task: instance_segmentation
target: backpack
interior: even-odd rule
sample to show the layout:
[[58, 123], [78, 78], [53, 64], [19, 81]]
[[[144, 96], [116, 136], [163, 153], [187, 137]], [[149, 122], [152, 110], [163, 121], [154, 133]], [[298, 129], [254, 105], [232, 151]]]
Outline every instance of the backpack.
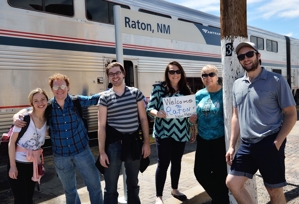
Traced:
[[[9, 129], [8, 133], [3, 133], [0, 146], [0, 156], [8, 156], [8, 145], [10, 138], [11, 137], [13, 133], [13, 129], [14, 125], [11, 125], [10, 129]], [[18, 135], [18, 137], [16, 141], [16, 145], [20, 139], [24, 134], [27, 130], [30, 123], [30, 115], [25, 115], [23, 120], [27, 123], [26, 124], [21, 130]]]
[[[87, 119], [83, 117], [83, 113], [81, 105], [77, 95], [73, 95], [75, 96], [71, 96], [72, 101], [75, 108], [78, 113], [84, 124], [84, 126], [88, 132], [88, 124]], [[48, 101], [47, 107], [45, 111], [45, 115], [47, 120], [47, 125], [50, 126], [50, 121], [52, 110], [52, 104], [54, 99], [53, 98]], [[49, 129], [49, 133], [50, 135], [50, 131]]]

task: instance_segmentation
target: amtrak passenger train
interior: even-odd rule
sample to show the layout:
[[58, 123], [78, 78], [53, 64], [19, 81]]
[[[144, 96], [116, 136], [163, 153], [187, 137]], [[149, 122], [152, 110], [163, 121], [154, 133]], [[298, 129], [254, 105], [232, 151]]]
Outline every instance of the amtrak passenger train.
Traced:
[[[59, 72], [67, 75], [71, 81], [70, 93], [89, 95], [106, 90], [108, 85], [108, 80], [105, 74], [105, 67], [110, 63], [116, 60], [115, 47], [115, 33], [113, 11], [113, 5], [121, 5], [123, 54], [124, 64], [127, 74], [125, 81], [128, 86], [134, 86], [139, 88], [145, 96], [149, 97], [153, 84], [163, 80], [164, 70], [169, 61], [176, 60], [182, 64], [186, 72], [188, 82], [194, 92], [203, 87], [200, 78], [201, 68], [207, 64], [213, 64], [217, 66], [221, 76], [220, 22], [219, 17], [164, 1], [158, 0], [42, 0], [0, 0], [0, 127], [0, 135], [7, 131], [12, 122], [12, 115], [22, 108], [29, 106], [27, 95], [33, 88], [40, 87], [45, 89], [51, 97], [51, 91], [48, 85], [48, 77], [55, 73]], [[299, 40], [257, 28], [248, 26], [248, 39], [257, 44], [262, 57], [262, 64], [267, 69], [281, 74], [288, 80], [298, 103], [299, 71]], [[89, 126], [89, 132], [97, 131], [97, 107], [91, 107], [83, 113], [88, 117]]]

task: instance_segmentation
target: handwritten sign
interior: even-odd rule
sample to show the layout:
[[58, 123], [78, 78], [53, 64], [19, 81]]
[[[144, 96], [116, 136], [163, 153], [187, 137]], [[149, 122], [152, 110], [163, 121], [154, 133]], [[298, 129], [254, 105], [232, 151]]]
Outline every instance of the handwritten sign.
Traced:
[[180, 118], [189, 117], [194, 114], [196, 113], [195, 95], [189, 95], [187, 96], [173, 97], [163, 98], [164, 111], [166, 112], [166, 118]]

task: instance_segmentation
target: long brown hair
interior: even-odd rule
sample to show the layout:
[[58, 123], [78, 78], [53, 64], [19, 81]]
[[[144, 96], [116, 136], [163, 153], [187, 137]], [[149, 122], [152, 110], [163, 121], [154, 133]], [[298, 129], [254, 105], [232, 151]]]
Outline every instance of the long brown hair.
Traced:
[[176, 61], [171, 61], [166, 67], [164, 75], [164, 78], [165, 80], [163, 84], [165, 88], [167, 96], [168, 95], [172, 95], [176, 92], [171, 85], [171, 83], [168, 77], [169, 66], [172, 65], [174, 65], [178, 67], [181, 72], [181, 78], [178, 84], [179, 88], [179, 90], [180, 94], [185, 95], [189, 95], [191, 94], [191, 90], [189, 86], [187, 84], [186, 75], [184, 70], [180, 63], [179, 63]]

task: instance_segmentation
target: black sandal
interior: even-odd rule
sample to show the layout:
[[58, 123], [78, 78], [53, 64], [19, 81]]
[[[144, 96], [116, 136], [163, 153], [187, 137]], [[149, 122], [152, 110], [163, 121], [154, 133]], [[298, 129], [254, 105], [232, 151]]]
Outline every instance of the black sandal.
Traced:
[[172, 196], [177, 199], [181, 201], [183, 201], [187, 200], [187, 199], [186, 195], [182, 194], [178, 195], [176, 195], [172, 193], [171, 194]]

